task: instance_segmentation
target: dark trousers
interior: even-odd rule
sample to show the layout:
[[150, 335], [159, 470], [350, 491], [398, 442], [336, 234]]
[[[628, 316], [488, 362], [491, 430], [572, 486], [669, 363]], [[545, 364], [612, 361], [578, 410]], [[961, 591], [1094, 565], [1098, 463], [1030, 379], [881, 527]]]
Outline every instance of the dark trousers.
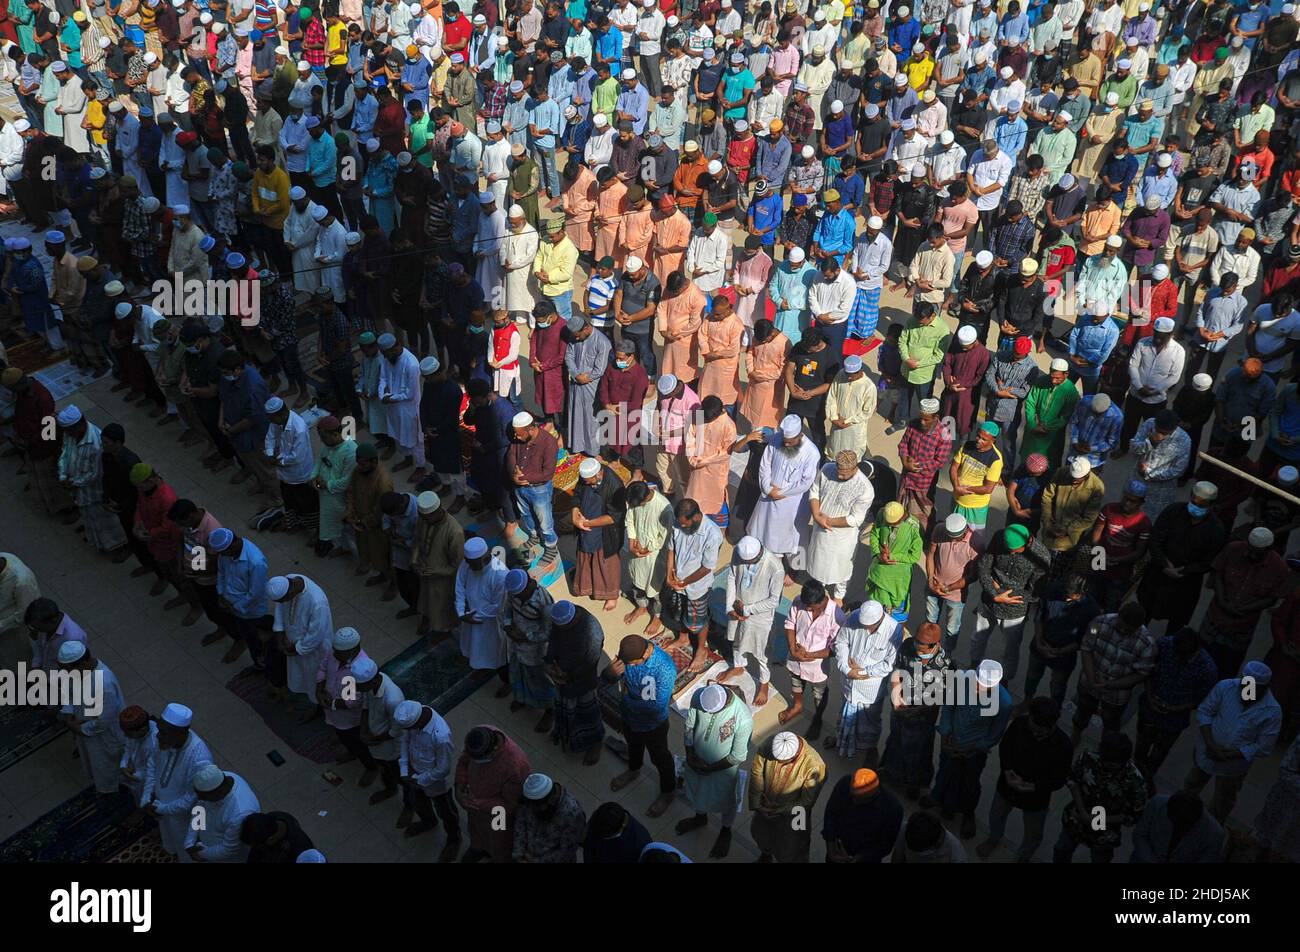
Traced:
[[1133, 761], [1149, 782], [1153, 782], [1156, 773], [1167, 757], [1182, 731], [1172, 730], [1146, 723], [1140, 715], [1138, 719]]
[[418, 606], [420, 582], [418, 577], [413, 570], [395, 568], [398, 592], [407, 605], [413, 608]]
[[307, 189], [312, 200], [328, 209], [333, 216], [341, 221], [343, 220], [343, 214], [338, 192], [332, 183], [325, 186], [318, 186], [313, 184]]
[[233, 446], [228, 438], [220, 429], [218, 425], [220, 402], [214, 398], [197, 398], [192, 401], [197, 414], [221, 456], [225, 459], [234, 458], [236, 454]]
[[448, 840], [459, 840], [461, 836], [458, 811], [450, 791], [431, 797], [421, 788], [414, 784], [403, 785], [403, 803], [414, 811], [421, 821], [436, 825], [439, 818], [446, 826]]
[[654, 349], [651, 334], [628, 333], [625, 329], [621, 331], [623, 339], [632, 342], [636, 349], [637, 361], [644, 367], [649, 378], [654, 381], [658, 377], [657, 360]]
[[368, 747], [360, 737], [360, 725], [348, 729], [334, 728], [335, 735], [347, 751], [352, 754], [364, 765], [367, 770], [379, 768], [379, 764], [371, 754]]
[[815, 327], [819, 330], [825, 339], [829, 348], [837, 361], [842, 358], [844, 341], [848, 331], [848, 320], [836, 324], [814, 323]]
[[242, 122], [230, 123], [229, 134], [231, 145], [237, 157], [251, 166], [255, 163], [255, 154], [246, 125]]
[[1084, 689], [1081, 684], [1077, 689], [1075, 698], [1076, 710], [1073, 720], [1074, 730], [1082, 731], [1087, 727], [1093, 715], [1099, 712], [1103, 722], [1104, 729], [1108, 731], [1120, 731], [1123, 723], [1121, 723], [1125, 705], [1116, 705], [1103, 702], [1099, 697]]
[[267, 654], [266, 647], [259, 634], [258, 629], [262, 619], [249, 619], [231, 616], [234, 624], [233, 636], [244, 641], [248, 648], [250, 656], [257, 668], [265, 668]]
[[281, 276], [293, 274], [292, 255], [283, 242], [281, 233], [266, 226], [256, 223], [246, 223], [245, 228], [246, 235], [251, 245], [257, 250], [264, 261], [272, 263]]
[[934, 775], [934, 737], [939, 708], [932, 707], [919, 713], [913, 709], [907, 714], [892, 713], [890, 719], [890, 732], [881, 762], [883, 769], [892, 774], [896, 774], [901, 782], [910, 787], [928, 787]]
[[235, 629], [234, 621], [231, 615], [220, 607], [220, 599], [215, 585], [205, 585], [194, 583], [192, 587], [207, 618], [216, 626], [229, 633], [233, 633]]
[[1184, 380], [1188, 381], [1201, 370], [1202, 365], [1206, 364], [1206, 371], [1209, 375], [1217, 380], [1227, 352], [1226, 348], [1212, 353], [1205, 348], [1192, 344], [1188, 348]]
[[663, 88], [660, 66], [661, 54], [642, 54], [640, 58], [641, 70], [648, 92], [652, 99], [658, 99]]
[[1155, 403], [1146, 403], [1136, 396], [1131, 391], [1126, 394], [1123, 408], [1124, 418], [1119, 447], [1120, 451], [1127, 451], [1130, 443], [1141, 423], [1147, 419], [1155, 416], [1162, 410], [1166, 408], [1167, 400]]
[[904, 383], [895, 413], [893, 421], [895, 425], [905, 425], [912, 417], [915, 412], [919, 412], [919, 400], [931, 398], [934, 388], [934, 378], [924, 383]]
[[326, 367], [324, 372], [329, 385], [335, 406], [342, 412], [348, 412], [355, 420], [360, 421], [365, 419], [358, 396], [355, 391], [355, 383], [350, 362], [346, 367], [332, 363]]
[[638, 732], [633, 730], [624, 722], [623, 731], [628, 747], [628, 766], [630, 771], [637, 771], [642, 767], [645, 755], [649, 753], [649, 758], [659, 774], [660, 793], [669, 793], [676, 789], [675, 764], [668, 745], [668, 731], [669, 723], [666, 718], [658, 726], [648, 732]]

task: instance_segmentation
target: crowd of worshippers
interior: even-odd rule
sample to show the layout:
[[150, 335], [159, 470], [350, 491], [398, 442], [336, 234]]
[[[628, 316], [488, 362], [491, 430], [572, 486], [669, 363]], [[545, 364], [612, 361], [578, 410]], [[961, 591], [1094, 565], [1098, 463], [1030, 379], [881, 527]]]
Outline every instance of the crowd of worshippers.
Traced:
[[[320, 558], [351, 552], [356, 573], [431, 639], [452, 638], [473, 667], [588, 765], [602, 755], [601, 677], [620, 679], [630, 784], [649, 751], [664, 813], [676, 791], [665, 698], [638, 714], [646, 677], [666, 691], [674, 654], [705, 671], [710, 632], [726, 641], [730, 667], [688, 700], [683, 834], [721, 816], [714, 856], [728, 853], [742, 765], [765, 858], [806, 859], [811, 834], [786, 822], [826, 780], [816, 747], [865, 762], [827, 798], [823, 832], [831, 860], [960, 856], [974, 834], [987, 754], [999, 748], [999, 777], [979, 855], [993, 855], [1013, 806], [1025, 815], [1021, 859], [1034, 855], [1054, 790], [1071, 790], [1054, 858], [1110, 859], [1127, 824], [1143, 856], [1211, 855], [1252, 764], [1295, 735], [1300, 703], [1300, 630], [1285, 553], [1299, 519], [1300, 401], [1292, 365], [1300, 340], [1300, 54], [1296, 8], [1250, 2], [878, 3], [619, 3], [339, 4], [149, 2], [89, 9], [32, 1], [0, 18], [1, 68], [25, 114], [0, 124], [0, 188], [32, 235], [7, 238], [0, 270], [16, 329], [96, 376], [257, 498], [251, 530], [301, 533]], [[408, 831], [468, 811], [472, 858], [514, 856], [530, 824], [473, 833], [487, 803], [545, 801], [550, 812], [524, 837], [563, 837], [569, 859], [582, 811], [560, 785], [532, 778], [502, 730], [469, 734], [454, 784], [446, 724], [426, 705], [393, 773], [391, 735], [358, 722], [399, 723], [386, 675], [370, 675], [379, 714], [340, 704], [332, 692], [360, 637], [331, 629], [326, 594], [305, 575], [272, 576], [240, 513], [213, 514], [168, 485], [165, 460], [141, 461], [116, 422], [100, 427], [18, 366], [0, 369], [0, 422], [39, 507], [164, 595], [235, 662], [245, 651], [283, 701], [322, 710], [368, 778], [401, 784]], [[908, 704], [904, 672], [953, 668], [967, 602], [975, 619], [965, 656], [985, 706]], [[1296, 744], [1254, 833], [1271, 854], [1296, 856]], [[750, 712], [771, 698], [769, 655], [790, 673], [782, 730], [749, 762]], [[184, 318], [152, 293], [157, 281], [236, 286], [228, 306]], [[1196, 751], [1182, 792], [1156, 795], [1156, 772], [1194, 718]], [[605, 668], [602, 628], [581, 599], [643, 627]], [[572, 531], [571, 601], [555, 601], [543, 584]], [[109, 717], [89, 726], [73, 713], [79, 743], [126, 744]], [[453, 518], [464, 508], [503, 529], [500, 553]], [[1107, 466], [1138, 457], [1118, 501], [1105, 503]], [[634, 841], [639, 821], [609, 808], [592, 825]], [[880, 326], [884, 286], [906, 301], [907, 319]], [[459, 777], [485, 765], [496, 794], [464, 794]], [[247, 806], [252, 795], [208, 771], [204, 785]], [[1267, 613], [1274, 639], [1261, 659], [1250, 656], [1254, 630]], [[822, 730], [833, 672], [843, 701], [833, 729]], [[61, 663], [32, 619], [21, 615], [45, 664]], [[577, 461], [577, 485], [556, 489], [559, 456]], [[1121, 821], [1097, 832], [1084, 819], [1097, 802]], [[1106, 729], [1096, 750], [1081, 741], [1095, 715]], [[892, 788], [925, 807], [907, 822]], [[892, 447], [867, 445], [876, 413]], [[411, 774], [407, 745], [438, 766]], [[924, 573], [925, 606], [909, 603], [916, 573]], [[722, 617], [709, 603], [726, 570]], [[1214, 779], [1208, 812], [1195, 796]], [[1136, 705], [1136, 742], [1122, 731]], [[935, 506], [946, 475], [952, 505]]]

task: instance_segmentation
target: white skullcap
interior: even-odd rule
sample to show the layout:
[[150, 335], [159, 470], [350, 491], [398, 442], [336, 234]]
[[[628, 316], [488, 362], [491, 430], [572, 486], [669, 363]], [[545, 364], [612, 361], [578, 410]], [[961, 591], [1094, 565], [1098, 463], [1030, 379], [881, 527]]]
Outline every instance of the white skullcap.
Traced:
[[360, 657], [352, 663], [352, 673], [354, 678], [357, 683], [366, 683], [373, 679], [378, 673], [378, 666], [373, 660], [367, 657]]
[[412, 727], [421, 716], [422, 706], [418, 701], [408, 699], [401, 702], [393, 712], [393, 723], [403, 729]]
[[517, 204], [512, 204], [508, 210], [508, 216], [511, 218], [521, 218], [525, 216], [523, 208]]
[[1293, 466], [1288, 465], [1279, 469], [1276, 475], [1277, 480], [1283, 484], [1290, 484], [1296, 482], [1300, 477], [1300, 470]]
[[1118, 105], [1119, 97], [1117, 93], [1113, 91], [1107, 93], [1106, 98], [1106, 104], [1113, 107]]
[[325, 856], [318, 849], [312, 848], [299, 853], [294, 864], [321, 864], [326, 862]]
[[857, 610], [857, 614], [859, 623], [865, 625], [870, 625], [875, 624], [883, 619], [884, 615], [884, 606], [878, 601], [873, 599], [865, 601]]
[[625, 272], [634, 272], [638, 271], [642, 268], [644, 263], [640, 257], [632, 255], [625, 260]]
[[742, 132], [748, 129], [749, 125], [746, 120], [740, 119], [742, 120], [736, 120], [732, 127], [735, 132]]
[[1172, 166], [1172, 157], [1169, 153], [1165, 152], [1159, 154], [1157, 157], [1157, 163], [1158, 167], [1165, 168]]
[[423, 491], [417, 497], [417, 512], [424, 514], [428, 514], [437, 511], [440, 507], [440, 499], [436, 492], [430, 491]]
[[1069, 467], [1070, 476], [1075, 479], [1083, 478], [1091, 472], [1092, 467], [1089, 459], [1083, 456], [1079, 456], [1070, 462]]
[[940, 142], [945, 145], [951, 145], [954, 141], [954, 136], [952, 132], [945, 129], [940, 134]]
[[320, 223], [324, 218], [329, 216], [330, 212], [325, 206], [313, 204], [310, 208], [310, 214], [313, 220]]
[[175, 216], [184, 217], [190, 216], [191, 211], [188, 205], [184, 204], [178, 204], [173, 207], [173, 212]]
[[397, 342], [396, 337], [391, 333], [385, 332], [376, 339], [377, 346], [382, 349], [389, 349], [395, 346]]
[[[83, 417], [82, 413], [79, 408], [74, 405], [71, 405], [59, 411], [56, 418], [59, 425], [65, 426], [70, 426], [80, 421]], [[130, 305], [127, 305], [128, 311], [130, 310]]]
[[1126, 58], [1122, 58], [1116, 64], [1119, 69], [1123, 69], [1127, 70], [1132, 68], [1132, 61]]
[[601, 468], [599, 461], [590, 457], [586, 457], [579, 466], [579, 475], [583, 478], [592, 478], [599, 474]]
[[1003, 666], [997, 661], [989, 659], [980, 662], [977, 671], [977, 682], [981, 687], [988, 688], [996, 687], [1003, 678]]
[[1106, 240], [1106, 246], [1113, 248], [1121, 248], [1123, 244], [1123, 239], [1118, 235], [1111, 235]]
[[1090, 402], [1090, 406], [1093, 411], [1097, 413], [1104, 413], [1108, 411], [1112, 405], [1112, 401], [1109, 395], [1101, 392], [1094, 394]]
[[1158, 281], [1162, 281], [1169, 276], [1169, 267], [1163, 263], [1159, 263], [1153, 268], [1152, 273], [1153, 278]]
[[284, 576], [277, 576], [271, 578], [266, 585], [266, 593], [269, 598], [277, 601], [287, 595], [290, 587], [290, 580]]
[[801, 150], [801, 156], [804, 158], [810, 158], [814, 157], [816, 153], [814, 148], [810, 145], [804, 145]]
[[976, 264], [982, 269], [989, 267], [992, 264], [994, 259], [992, 253], [986, 250], [982, 250], [976, 254], [975, 259]]
[[863, 365], [860, 355], [853, 354], [845, 357], [843, 365], [844, 370], [849, 373], [856, 373], [862, 370]]
[[1062, 358], [1054, 358], [1049, 365], [1051, 371], [1068, 371], [1069, 367], [1068, 363]]
[[1270, 548], [1274, 542], [1274, 535], [1272, 531], [1265, 527], [1257, 527], [1252, 529], [1248, 536], [1248, 542], [1251, 547], [1263, 549]]
[[291, 200], [301, 200], [307, 197], [305, 189], [300, 186], [294, 186], [290, 189], [289, 196]]
[[658, 392], [662, 395], [668, 395], [675, 389], [678, 383], [678, 378], [672, 374], [664, 374], [658, 378], [657, 385]]
[[31, 124], [26, 118], [20, 118], [13, 123], [14, 130], [21, 133], [31, 129]]
[[484, 206], [494, 204], [496, 200], [495, 195], [491, 192], [483, 192], [478, 194], [478, 203]]
[[466, 558], [476, 559], [482, 557], [487, 554], [488, 548], [486, 540], [479, 536], [473, 536], [465, 541], [464, 548], [464, 554]]
[[114, 309], [115, 318], [122, 319], [129, 315], [133, 309], [134, 305], [129, 302], [120, 302]]
[[709, 684], [698, 692], [699, 701], [701, 709], [710, 714], [717, 713], [725, 707], [727, 700], [728, 694], [725, 688], [718, 684]]
[[1218, 498], [1218, 488], [1214, 483], [1207, 481], [1198, 481], [1193, 485], [1192, 494], [1200, 498], [1212, 501]]
[[833, 113], [837, 113], [843, 111], [844, 107], [844, 104], [842, 100], [836, 99], [831, 104], [830, 108]]
[[608, 122], [608, 120], [604, 113], [597, 113], [595, 117], [592, 120], [594, 126], [598, 128], [603, 128]]
[[946, 517], [944, 524], [945, 529], [949, 535], [956, 537], [965, 533], [968, 527], [968, 523], [965, 517], [959, 513], [955, 512]]
[[1198, 373], [1193, 376], [1191, 381], [1193, 389], [1199, 391], [1208, 391], [1213, 384], [1213, 379], [1209, 374], [1203, 373]]
[[740, 558], [747, 561], [754, 559], [761, 553], [761, 546], [758, 539], [749, 535], [745, 535], [737, 544], [736, 551]]
[[772, 741], [772, 750], [773, 758], [782, 762], [788, 761], [797, 755], [800, 748], [799, 738], [793, 732], [784, 731], [775, 735]]
[[176, 727], [187, 728], [192, 724], [193, 712], [188, 706], [173, 702], [165, 706], [160, 717], [163, 722]]
[[360, 633], [354, 628], [350, 627], [342, 627], [335, 632], [332, 638], [332, 647], [337, 650], [348, 650], [358, 647], [361, 641]]
[[709, 161], [707, 168], [709, 174], [717, 174], [722, 171], [723, 167], [721, 161], [714, 159]]
[[969, 325], [963, 325], [958, 329], [957, 336], [958, 341], [963, 345], [968, 345], [974, 342], [977, 337], [977, 332], [975, 328]]
[[789, 251], [788, 260], [793, 264], [800, 264], [805, 260], [806, 254], [801, 247], [796, 246]]
[[526, 411], [521, 411], [512, 417], [511, 425], [516, 428], [524, 428], [532, 425], [534, 421], [534, 417]]
[[920, 401], [920, 408], [922, 412], [933, 414], [938, 413], [940, 408], [940, 401], [936, 398], [925, 398]]
[[58, 652], [58, 662], [64, 664], [69, 664], [74, 663], [80, 660], [85, 656], [87, 649], [85, 643], [81, 641], [67, 641], [60, 648]]
[[275, 413], [284, 408], [284, 402], [279, 396], [272, 396], [264, 403], [264, 409], [267, 414]]
[[435, 373], [437, 373], [441, 366], [439, 360], [435, 357], [431, 355], [422, 359], [419, 364], [420, 372], [422, 376], [430, 376]]
[[883, 228], [884, 223], [882, 218], [877, 215], [871, 215], [867, 221], [867, 227], [873, 230], [879, 230]]
[[1014, 70], [1009, 66], [1005, 66], [1000, 69], [1000, 75], [1003, 80], [1009, 79], [1014, 75]]
[[1154, 194], [1147, 197], [1143, 204], [1147, 211], [1154, 211], [1160, 208], [1163, 201], [1160, 196]]
[[523, 798], [532, 801], [540, 801], [550, 794], [554, 787], [554, 781], [545, 774], [537, 772], [527, 775], [523, 785]]
[[793, 438], [800, 435], [803, 429], [803, 424], [801, 418], [793, 414], [788, 414], [781, 420], [780, 427], [781, 435], [786, 438]]
[[194, 775], [192, 783], [194, 788], [197, 792], [211, 792], [217, 789], [224, 783], [226, 775], [217, 765], [209, 763], [199, 768]]
[[1175, 328], [1175, 323], [1173, 319], [1168, 317], [1160, 317], [1155, 321], [1154, 330], [1160, 333], [1172, 333]]

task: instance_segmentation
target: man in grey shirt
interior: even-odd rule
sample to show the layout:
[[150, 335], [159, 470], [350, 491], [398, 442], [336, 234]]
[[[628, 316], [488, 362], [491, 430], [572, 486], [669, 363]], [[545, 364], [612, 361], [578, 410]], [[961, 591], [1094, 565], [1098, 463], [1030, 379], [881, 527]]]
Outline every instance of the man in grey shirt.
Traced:
[[690, 647], [694, 636], [694, 656], [689, 670], [696, 672], [708, 667], [706, 645], [709, 616], [709, 600], [722, 539], [721, 530], [711, 519], [707, 518], [694, 500], [687, 498], [679, 501], [674, 508], [674, 522], [669, 538], [665, 584], [667, 591], [665, 620], [676, 635], [675, 641], [665, 647], [669, 652]]

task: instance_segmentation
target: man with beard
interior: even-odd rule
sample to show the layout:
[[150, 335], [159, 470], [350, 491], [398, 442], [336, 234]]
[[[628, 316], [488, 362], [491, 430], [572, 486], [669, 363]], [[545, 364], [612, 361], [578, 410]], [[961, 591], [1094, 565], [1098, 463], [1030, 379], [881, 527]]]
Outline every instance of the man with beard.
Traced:
[[510, 569], [505, 580], [505, 594], [499, 618], [507, 643], [510, 683], [497, 690], [497, 697], [513, 694], [510, 706], [512, 712], [528, 707], [544, 712], [533, 730], [538, 733], [548, 733], [553, 725], [556, 690], [546, 671], [545, 658], [548, 650], [552, 627], [551, 611], [554, 600], [548, 591], [522, 569]]
[[835, 455], [834, 461], [821, 466], [809, 492], [811, 523], [805, 569], [812, 578], [822, 583], [837, 602], [842, 602], [847, 592], [847, 584], [852, 576], [859, 531], [874, 501], [874, 491], [870, 482], [859, 468], [859, 456], [852, 451], [844, 450]]
[[618, 476], [595, 458], [589, 456], [579, 465], [579, 485], [575, 488], [572, 521], [578, 536], [577, 563], [571, 584], [573, 594], [604, 601], [604, 609], [609, 612], [616, 607], [619, 594], [620, 554], [623, 547], [623, 523], [626, 507], [624, 488]]
[[981, 386], [991, 361], [991, 356], [987, 348], [980, 340], [978, 330], [969, 324], [963, 324], [957, 331], [955, 345], [951, 347], [941, 366], [944, 385], [942, 416], [954, 418], [956, 426], [954, 436], [964, 436], [969, 432], [974, 420], [975, 410], [978, 405]]
[[567, 320], [569, 343], [564, 356], [564, 364], [569, 383], [567, 409], [568, 425], [565, 443], [570, 452], [594, 457], [601, 451], [596, 399], [600, 380], [608, 366], [612, 346], [605, 334], [595, 334], [589, 319], [580, 315], [575, 315]]
[[1211, 585], [1214, 596], [1207, 610], [1201, 633], [1220, 675], [1230, 678], [1238, 674], [1249, 650], [1251, 640], [1262, 614], [1277, 605], [1280, 594], [1285, 591], [1290, 572], [1283, 557], [1273, 548], [1274, 533], [1266, 527], [1258, 526], [1251, 530], [1246, 540], [1229, 542], [1213, 560]]
[[799, 550], [801, 542], [801, 527], [808, 524], [808, 506], [806, 496], [818, 472], [821, 455], [816, 446], [804, 432], [801, 419], [791, 413], [783, 419], [778, 432], [769, 437], [760, 465], [758, 479], [761, 495], [749, 520], [746, 532], [758, 539], [764, 549], [780, 556], [791, 556]]
[[669, 652], [690, 649], [694, 638], [694, 656], [689, 669], [694, 672], [703, 671], [707, 665], [706, 639], [709, 620], [709, 599], [722, 538], [721, 531], [713, 521], [705, 518], [698, 504], [689, 498], [684, 498], [676, 504], [673, 511], [674, 523], [669, 536], [664, 586], [670, 591], [665, 599], [664, 612], [666, 625], [677, 633], [675, 639], [665, 647]]
[[893, 671], [904, 633], [898, 623], [877, 600], [868, 600], [845, 620], [836, 633], [834, 644], [835, 665], [840, 675], [844, 700], [835, 741], [841, 756], [850, 758], [865, 750], [863, 766], [875, 770], [879, 757], [877, 747], [881, 731], [881, 720], [885, 699], [890, 693], [887, 681]]
[[505, 592], [506, 567], [498, 556], [490, 551], [482, 537], [472, 536], [463, 543], [464, 562], [456, 570], [454, 596], [455, 611], [460, 620], [459, 643], [461, 655], [469, 660], [470, 667], [485, 680], [494, 671], [503, 683], [509, 682], [504, 638], [500, 626], [499, 615]]
[[418, 517], [411, 552], [411, 569], [419, 578], [419, 594], [416, 609], [421, 617], [417, 635], [429, 634], [435, 639], [448, 635], [457, 627], [457, 615], [455, 609], [455, 577], [464, 555], [464, 534], [458, 522], [447, 515], [436, 492], [424, 491], [416, 497]]

